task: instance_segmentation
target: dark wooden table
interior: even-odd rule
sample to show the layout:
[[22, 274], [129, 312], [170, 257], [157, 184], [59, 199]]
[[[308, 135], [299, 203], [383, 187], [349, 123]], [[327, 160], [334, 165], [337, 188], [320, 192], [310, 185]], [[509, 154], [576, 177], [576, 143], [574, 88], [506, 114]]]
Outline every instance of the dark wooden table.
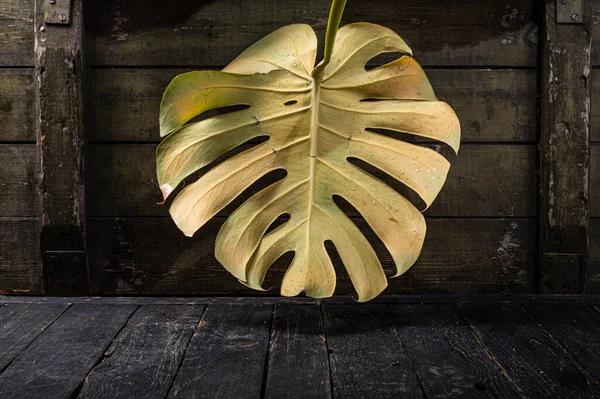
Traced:
[[167, 397], [204, 398], [275, 398], [350, 397], [363, 398], [532, 397], [600, 397], [600, 297], [497, 296], [396, 296], [382, 298], [367, 304], [358, 304], [344, 297], [327, 300], [263, 298], [70, 298], [0, 297], [0, 398], [163, 398]]

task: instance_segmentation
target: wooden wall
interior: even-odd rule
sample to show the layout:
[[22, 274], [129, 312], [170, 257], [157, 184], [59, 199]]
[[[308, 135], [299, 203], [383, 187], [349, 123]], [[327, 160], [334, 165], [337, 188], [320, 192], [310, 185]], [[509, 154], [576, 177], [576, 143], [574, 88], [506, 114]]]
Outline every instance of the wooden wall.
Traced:
[[41, 294], [43, 286], [38, 220], [39, 214], [39, 206], [37, 186], [37, 156], [34, 121], [35, 117], [35, 103], [33, 59], [34, 55], [33, 2], [29, 0], [0, 1], [0, 190], [2, 194], [0, 198], [0, 293], [22, 293]]
[[[201, 68], [221, 68], [242, 50], [268, 32], [290, 22], [311, 23], [322, 40], [329, 6], [328, 0], [284, 1], [278, 3], [224, 0], [195, 2], [160, 2], [114, 1], [92, 3], [87, 11], [86, 29], [90, 92], [89, 145], [89, 246], [91, 291], [95, 294], [175, 293], [251, 294], [218, 264], [212, 254], [215, 235], [230, 207], [190, 240], [182, 236], [168, 216], [168, 208], [154, 205], [160, 198], [155, 177], [154, 150], [159, 141], [157, 119], [160, 95], [171, 79], [183, 71]], [[490, 2], [472, 1], [353, 1], [348, 2], [344, 23], [365, 20], [386, 25], [401, 34], [412, 47], [418, 60], [424, 65], [438, 95], [455, 107], [463, 127], [463, 142], [459, 157], [449, 156], [454, 165], [441, 195], [428, 212], [428, 234], [420, 262], [403, 277], [391, 281], [387, 293], [460, 292], [532, 292], [535, 266], [536, 232], [537, 49], [539, 9], [532, 0]], [[353, 292], [346, 273], [340, 270], [337, 293]], [[392, 260], [367, 228], [388, 269]], [[285, 269], [277, 266], [269, 280], [276, 287]]]
[[[230, 207], [190, 239], [183, 236], [168, 216], [168, 208], [155, 205], [161, 198], [156, 182], [154, 152], [158, 141], [158, 107], [162, 92], [173, 77], [189, 69], [220, 69], [246, 47], [278, 27], [292, 22], [312, 24], [322, 42], [330, 2], [325, 0], [248, 2], [240, 0], [110, 0], [85, 2], [86, 111], [85, 135], [88, 142], [87, 171], [87, 257], [90, 291], [94, 295], [175, 294], [256, 294], [240, 284], [217, 263], [212, 253], [215, 235], [227, 214], [235, 208]], [[544, 6], [535, 0], [488, 1], [474, 0], [349, 0], [343, 23], [365, 20], [388, 26], [403, 36], [425, 68], [438, 96], [454, 107], [462, 124], [462, 144], [459, 156], [448, 155], [453, 166], [444, 189], [427, 213], [428, 233], [419, 263], [402, 277], [392, 280], [386, 293], [530, 293], [536, 290], [536, 266], [538, 259], [538, 179], [540, 27]], [[33, 0], [0, 0], [0, 119], [4, 128], [0, 135], [0, 185], [6, 186], [0, 201], [0, 291], [41, 293], [43, 287], [39, 243], [39, 209], [34, 117], [35, 103], [33, 60]], [[588, 292], [600, 292], [600, 172], [600, 129], [592, 130], [590, 189], [591, 217]], [[357, 215], [353, 216], [378, 249], [385, 267], [390, 270], [391, 257]], [[339, 268], [338, 293], [353, 293], [347, 274]], [[285, 269], [279, 264], [267, 279], [276, 288]], [[593, 80], [592, 103], [600, 101], [600, 83]], [[600, 36], [591, 59], [600, 68]], [[600, 126], [600, 113], [592, 108], [592, 126]], [[596, 23], [600, 21], [600, 0], [593, 0]]]
[[592, 79], [591, 100], [591, 126], [590, 137], [591, 143], [590, 166], [590, 218], [589, 241], [589, 256], [588, 275], [587, 292], [596, 294], [600, 293], [600, 1], [596, 0], [592, 2], [593, 14], [592, 68], [591, 75]]

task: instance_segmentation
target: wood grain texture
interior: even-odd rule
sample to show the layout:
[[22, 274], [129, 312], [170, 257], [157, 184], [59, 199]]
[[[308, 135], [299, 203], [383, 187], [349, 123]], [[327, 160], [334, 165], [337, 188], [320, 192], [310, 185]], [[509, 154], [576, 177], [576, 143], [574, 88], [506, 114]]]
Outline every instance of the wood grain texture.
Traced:
[[5, 398], [60, 399], [70, 397], [99, 358], [136, 308], [134, 305], [105, 305], [75, 304], [60, 317], [23, 352], [18, 356], [0, 376], [0, 397]]
[[[452, 164], [447, 181], [439, 196], [425, 215], [440, 217], [474, 217], [532, 217], [536, 215], [536, 149], [534, 145], [462, 145], [459, 157], [448, 154], [448, 158]], [[162, 199], [158, 188], [155, 167], [155, 145], [138, 145], [97, 144], [89, 146], [89, 216], [168, 216], [168, 204], [161, 207], [155, 204]], [[220, 214], [226, 216], [247, 198], [266, 184], [274, 181], [274, 177], [263, 180], [237, 199]], [[418, 206], [422, 208], [419, 200], [402, 185], [375, 169], [373, 173], [393, 187], [415, 199]], [[197, 180], [197, 174], [187, 178], [183, 184], [189, 184]], [[435, 149], [447, 154], [445, 146], [433, 145]], [[348, 211], [355, 216], [357, 211]]]
[[[35, 109], [34, 76], [33, 69], [25, 68], [18, 69], [0, 69], [0, 87], [2, 87], [2, 94], [0, 97], [0, 121], [2, 121], [2, 129], [0, 132], [0, 142], [5, 141], [24, 141], [35, 142]], [[0, 3], [0, 8], [6, 3]]]
[[[542, 43], [540, 169], [540, 280], [538, 286], [539, 291], [545, 293], [581, 293], [584, 289], [588, 255], [587, 228], [589, 215], [588, 186], [590, 147], [590, 63], [591, 41], [589, 18], [585, 18], [582, 24], [559, 24], [556, 20], [556, 2], [545, 2], [545, 32]], [[584, 15], [588, 15], [591, 1], [584, 1]]]
[[9, 365], [11, 361], [29, 345], [33, 341], [58, 317], [68, 308], [69, 304], [24, 304], [12, 303], [0, 307], [0, 330], [3, 332], [0, 335], [0, 373]]
[[[591, 71], [590, 76], [591, 82], [590, 90], [591, 104], [590, 139], [592, 143], [596, 143], [600, 142], [600, 107], [597, 105], [600, 104], [600, 68], [595, 67]], [[597, 1], [599, 12], [597, 24], [600, 25], [600, 1]], [[598, 41], [593, 41], [593, 43], [600, 47], [600, 33], [599, 35]], [[600, 26], [594, 30], [596, 32], [600, 32]]]
[[586, 289], [586, 293], [591, 294], [600, 294], [600, 218], [591, 218], [589, 225], [589, 243], [590, 247], [589, 255], [587, 279]]
[[43, 278], [39, 234], [39, 218], [12, 218], [0, 217], [0, 294], [43, 294]]
[[85, 379], [79, 398], [83, 399], [100, 398], [114, 399], [121, 398], [151, 398], [162, 399], [166, 396], [178, 370], [188, 344], [204, 310], [204, 306], [168, 305], [148, 305], [140, 308], [131, 318], [107, 350], [101, 363], [94, 367]]
[[[93, 65], [187, 65], [224, 66], [244, 49], [273, 30], [290, 23], [309, 23], [323, 39], [330, 3], [311, 0], [299, 3], [290, 0], [280, 1], [275, 8], [271, 2], [244, 2], [237, 0], [214, 0], [173, 2], [154, 0], [150, 3], [139, 0], [112, 0], [103, 2], [90, 2], [87, 14], [86, 28], [88, 33], [89, 63]], [[434, 0], [423, 2], [416, 0], [405, 1], [400, 5], [393, 0], [372, 1], [358, 0], [347, 5], [342, 24], [363, 21], [382, 24], [398, 32], [411, 45], [418, 60], [425, 65], [463, 65], [536, 66], [537, 23], [539, 10], [534, 0], [506, 0], [482, 3], [476, 0], [453, 2]]]
[[273, 317], [265, 392], [265, 398], [284, 398], [332, 398], [328, 355], [320, 307], [316, 305], [288, 305], [283, 304], [275, 306]]
[[32, 144], [0, 144], [0, 189], [3, 194], [0, 200], [0, 216], [23, 217], [37, 217], [39, 214], [39, 207], [37, 189], [37, 157], [36, 146]]
[[[536, 70], [500, 70], [480, 69], [474, 70], [426, 69], [427, 74], [439, 98], [449, 103], [456, 112], [461, 122], [462, 142], [533, 142], [537, 141], [536, 104]], [[186, 69], [91, 69], [88, 75], [90, 84], [89, 105], [89, 141], [125, 141], [159, 142], [158, 116], [160, 103], [163, 92], [174, 76], [187, 71]]]
[[425, 397], [406, 351], [399, 338], [390, 313], [385, 305], [323, 305], [325, 327], [329, 352], [334, 397], [353, 398], [371, 397], [376, 398]]
[[592, 23], [592, 27], [591, 31], [592, 35], [592, 44], [593, 44], [591, 57], [593, 66], [600, 66], [600, 27], [599, 29], [600, 21], [600, 1], [596, 0], [591, 0], [592, 6], [592, 18], [591, 16]]
[[600, 314], [584, 302], [578, 302], [573, 301], [569, 303], [553, 304], [541, 301], [523, 303], [527, 311], [537, 319], [542, 325], [574, 358], [592, 377], [596, 382], [600, 382], [600, 370], [598, 366], [600, 362]]
[[526, 397], [596, 397], [599, 393], [599, 385], [553, 337], [517, 303], [495, 304], [484, 304], [474, 302], [458, 304], [459, 309], [473, 329], [482, 344]]
[[454, 306], [449, 304], [437, 305], [390, 305], [398, 331], [403, 341], [414, 368], [422, 384], [426, 398], [466, 397], [471, 398], [515, 398], [520, 397], [516, 386], [503, 374], [501, 369], [487, 354]]
[[4, 0], [0, 2], [0, 50], [0, 66], [33, 66], [34, 32], [33, 33], [34, 11], [34, 4], [32, 0]]
[[590, 146], [589, 187], [589, 197], [590, 217], [600, 217], [600, 143], [597, 143]]
[[[35, 0], [35, 51], [36, 135], [38, 151], [39, 188], [41, 237], [41, 247], [45, 267], [46, 295], [89, 295], [85, 249], [86, 200], [85, 195], [85, 156], [86, 150], [83, 121], [85, 68], [83, 64], [83, 0], [69, 1], [70, 21], [68, 25], [45, 24], [45, 6], [52, 6], [45, 0]], [[63, 256], [49, 255], [51, 251], [70, 251]]]
[[185, 357], [169, 394], [169, 398], [255, 398], [261, 395], [263, 376], [268, 355], [269, 335], [273, 307], [247, 303], [242, 305], [214, 305], [207, 308], [186, 352]]
[[[223, 219], [214, 220], [191, 239], [185, 238], [170, 219], [164, 218], [92, 219], [90, 227], [89, 247], [91, 288], [94, 295], [178, 294], [204, 294], [255, 295], [260, 293], [243, 286], [214, 259], [214, 240]], [[536, 221], [532, 219], [428, 219], [428, 230], [423, 250], [417, 264], [401, 277], [390, 280], [386, 293], [527, 293], [533, 290]], [[282, 261], [275, 264], [267, 276], [265, 287], [274, 287], [266, 295], [278, 294], [281, 279], [290, 260], [286, 263]], [[383, 246], [366, 228], [364, 222], [357, 223], [372, 242], [386, 270], [390, 273], [393, 267], [392, 259]], [[334, 262], [338, 271], [336, 294], [355, 293], [348, 277], [336, 258]]]

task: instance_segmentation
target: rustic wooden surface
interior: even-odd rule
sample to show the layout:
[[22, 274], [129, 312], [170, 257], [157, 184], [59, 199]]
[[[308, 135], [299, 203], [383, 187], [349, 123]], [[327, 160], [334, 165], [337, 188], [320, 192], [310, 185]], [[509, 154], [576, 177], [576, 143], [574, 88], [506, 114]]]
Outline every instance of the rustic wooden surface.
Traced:
[[89, 294], [85, 249], [86, 200], [85, 195], [85, 154], [86, 150], [83, 123], [85, 70], [84, 66], [82, 1], [74, 1], [70, 9], [70, 21], [68, 25], [46, 24], [44, 7], [48, 4], [47, 0], [35, 0], [35, 56], [36, 134], [38, 154], [40, 216], [42, 261], [44, 265], [45, 292], [49, 295], [85, 295]]
[[34, 52], [34, 33], [33, 29], [34, 15], [34, 5], [33, 0], [12, 0], [8, 1], [0, 1], [0, 50], [0, 66], [9, 66], [13, 67], [26, 66], [33, 66]]
[[[323, 324], [323, 317], [319, 307], [311, 305], [300, 305], [278, 304], [274, 307], [267, 370], [267, 377], [265, 383], [265, 398], [275, 398], [331, 398], [331, 384], [327, 345]], [[288, 375], [296, 375], [295, 379], [287, 380]], [[291, 355], [296, 353], [301, 354], [297, 356]]]
[[159, 397], [164, 398], [168, 393], [181, 363], [186, 349], [205, 306], [165, 305], [149, 305], [141, 308], [133, 315], [105, 352], [100, 362], [85, 378], [79, 398], [91, 399], [95, 398], [118, 399]]
[[[537, 139], [536, 71], [532, 69], [446, 69], [425, 68], [427, 75], [435, 90], [437, 96], [450, 104], [456, 112], [461, 123], [462, 143], [485, 142], [504, 142], [535, 143]], [[164, 90], [175, 76], [190, 69], [118, 69], [91, 69], [88, 75], [90, 88], [89, 99], [89, 124], [87, 132], [90, 142], [159, 142], [158, 118], [160, 101]]]
[[269, 303], [250, 298], [94, 298], [71, 305], [68, 298], [0, 297], [0, 329], [10, 331], [8, 339], [0, 338], [0, 348], [12, 358], [0, 371], [0, 397], [5, 398], [113, 398], [117, 397], [172, 398], [347, 397], [488, 397], [519, 398], [524, 397], [593, 398], [598, 396], [600, 359], [597, 355], [599, 349], [600, 297], [438, 296], [404, 297], [391, 296], [366, 304], [355, 304], [351, 298], [335, 298], [331, 300], [297, 299], [270, 299]]
[[[206, 294], [255, 295], [262, 294], [240, 284], [214, 259], [213, 242], [223, 219], [215, 219], [192, 239], [183, 238], [170, 218], [95, 218], [91, 220], [89, 256], [94, 260], [90, 263], [91, 292], [95, 295], [126, 295], [162, 293], [167, 294]], [[428, 223], [428, 236], [417, 264], [401, 277], [390, 280], [386, 293], [446, 293], [450, 292], [473, 293], [525, 293], [533, 291], [536, 223], [535, 219], [429, 218]], [[274, 288], [265, 294], [276, 295], [287, 264], [291, 259], [287, 256], [271, 268], [264, 286]], [[354, 292], [348, 276], [336, 259], [338, 275], [337, 294]], [[390, 273], [393, 267], [391, 258], [380, 241], [370, 233], [367, 237], [372, 240], [386, 270]], [[156, 240], [156, 234], [160, 234], [161, 240]]]
[[[429, 210], [425, 212], [425, 216], [480, 217], [536, 217], [536, 147], [532, 145], [472, 145], [466, 144], [461, 147], [460, 156], [448, 155], [452, 165], [444, 188]], [[155, 145], [127, 144], [90, 144], [89, 154], [90, 164], [89, 181], [89, 214], [94, 217], [123, 216], [168, 216], [170, 201], [164, 206], [156, 205], [162, 198], [157, 186], [155, 166]], [[252, 193], [259, 191], [260, 183], [237, 199], [219, 215], [227, 215]], [[386, 177], [380, 171], [374, 170], [375, 175], [402, 191], [403, 185]], [[282, 177], [277, 175], [262, 182], [263, 186]], [[194, 182], [198, 175], [192, 175], [181, 186]]]
[[541, 124], [540, 147], [540, 280], [537, 285], [541, 293], [582, 293], [585, 289], [588, 255], [589, 186], [590, 138], [590, 83], [589, 76], [591, 69], [590, 58], [591, 48], [590, 19], [591, 0], [583, 2], [583, 17], [573, 14], [571, 18], [584, 22], [564, 24], [557, 21], [557, 2], [547, 1], [545, 5], [545, 18], [541, 62]]
[[415, 371], [419, 374], [424, 392], [427, 398], [467, 397], [480, 398], [510, 398], [518, 396], [518, 391], [496, 362], [491, 362], [488, 354], [477, 340], [470, 327], [462, 318], [453, 304], [416, 305], [394, 306], [390, 307], [395, 319], [397, 327], [411, 359]]
[[32, 69], [28, 68], [15, 68], [13, 69], [0, 69], [0, 87], [2, 87], [2, 94], [0, 97], [0, 121], [2, 121], [2, 131], [0, 134], [0, 142], [6, 141], [13, 142], [28, 142], [35, 143], [35, 106], [34, 75]]
[[[177, 2], [126, 0], [113, 0], [102, 2], [89, 2], [86, 22], [90, 65], [171, 65], [224, 66], [237, 54], [269, 32], [289, 23], [309, 23], [323, 38], [330, 3], [318, 0], [310, 0], [299, 3], [291, 0], [279, 1], [277, 8], [270, 3], [243, 2], [232, 0], [181, 1]], [[417, 55], [417, 60], [426, 65], [532, 66], [536, 66], [539, 10], [534, 0], [491, 1], [483, 3], [478, 0], [470, 0], [462, 2], [405, 0], [400, 4], [393, 0], [372, 1], [358, 0], [348, 3], [344, 16], [344, 23], [367, 21], [388, 26], [404, 37]]]

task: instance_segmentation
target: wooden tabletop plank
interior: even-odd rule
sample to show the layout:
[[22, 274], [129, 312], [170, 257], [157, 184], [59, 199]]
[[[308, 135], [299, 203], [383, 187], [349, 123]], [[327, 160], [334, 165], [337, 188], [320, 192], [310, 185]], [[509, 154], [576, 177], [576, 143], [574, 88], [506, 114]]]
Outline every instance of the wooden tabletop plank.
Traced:
[[4, 370], [15, 357], [20, 353], [34, 340], [58, 317], [68, 308], [69, 304], [36, 304], [10, 303], [0, 307], [0, 371]]
[[527, 397], [597, 397], [600, 393], [599, 385], [592, 378], [552, 336], [517, 303], [480, 304], [474, 301], [457, 305], [481, 342], [510, 378]]
[[163, 398], [167, 395], [192, 335], [201, 317], [204, 306], [171, 305], [148, 305], [141, 308], [135, 313], [104, 355], [105, 359], [89, 373], [86, 378], [79, 398], [104, 398], [109, 399], [126, 398]]
[[320, 308], [316, 305], [276, 305], [271, 336], [268, 370], [265, 393], [267, 398], [331, 398], [331, 392], [329, 363]]
[[585, 303], [572, 301], [568, 303], [551, 303], [536, 301], [523, 304], [526, 308], [558, 342], [560, 342], [575, 359], [596, 381], [600, 383], [600, 314], [591, 306]]
[[514, 384], [502, 373], [501, 369], [487, 354], [454, 306], [449, 304], [418, 305], [390, 305], [390, 309], [409, 356], [422, 384], [426, 397], [431, 398], [465, 397], [472, 398], [515, 398], [520, 396]]
[[405, 349], [400, 341], [388, 308], [384, 305], [323, 305], [326, 335], [330, 356], [330, 363], [334, 397], [352, 398], [369, 397], [383, 398], [424, 397], [418, 380]]
[[88, 372], [98, 360], [130, 316], [138, 308], [133, 305], [106, 305], [76, 304], [66, 311], [23, 352], [15, 359], [0, 377], [0, 397], [4, 399], [12, 398], [45, 399], [65, 399], [74, 394]]
[[240, 305], [212, 305], [208, 306], [203, 317], [189, 346], [182, 364], [169, 394], [169, 398], [255, 398], [261, 395], [263, 378], [268, 354], [269, 336], [273, 307], [248, 303]]

